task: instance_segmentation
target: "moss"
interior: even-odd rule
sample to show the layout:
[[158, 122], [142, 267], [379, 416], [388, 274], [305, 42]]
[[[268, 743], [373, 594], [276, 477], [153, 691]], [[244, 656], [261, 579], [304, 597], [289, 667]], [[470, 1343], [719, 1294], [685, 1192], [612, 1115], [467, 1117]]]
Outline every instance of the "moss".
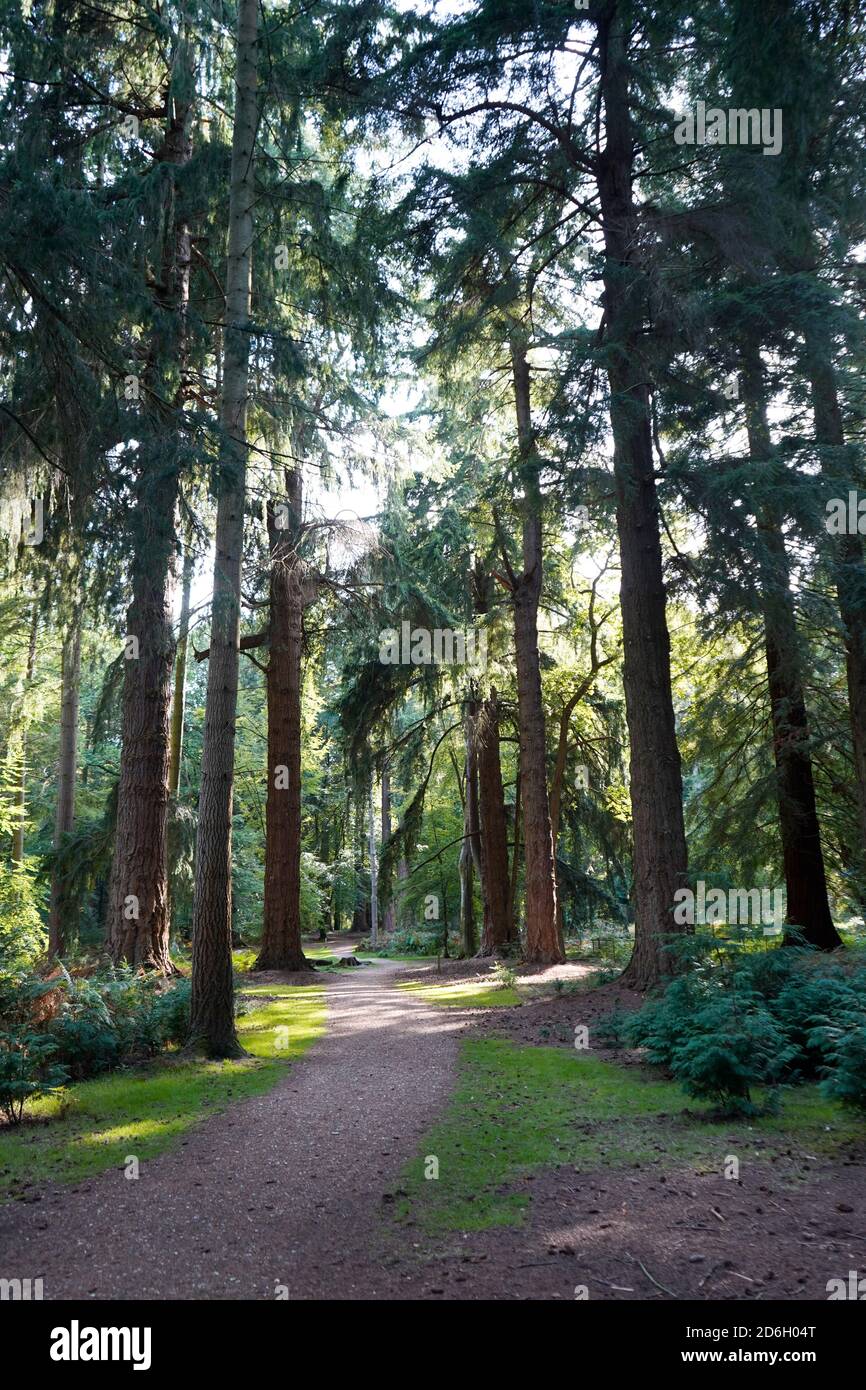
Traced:
[[[530, 1198], [519, 1186], [527, 1174], [564, 1164], [583, 1172], [654, 1165], [657, 1171], [688, 1165], [700, 1171], [719, 1171], [728, 1152], [768, 1162], [777, 1157], [781, 1175], [796, 1176], [799, 1162], [831, 1153], [862, 1134], [862, 1126], [810, 1086], [787, 1095], [781, 1114], [751, 1122], [716, 1121], [690, 1110], [681, 1088], [646, 1071], [555, 1048], [518, 1045], [506, 1040], [466, 1040], [462, 1045], [458, 1087], [447, 1112], [427, 1136], [418, 1157], [406, 1168], [401, 1185], [409, 1195], [394, 1208], [399, 1219], [410, 1217], [430, 1232], [478, 1229], [521, 1222]], [[439, 1161], [439, 1179], [424, 1179], [425, 1157], [434, 1155]]]
[[24, 1184], [79, 1181], [111, 1167], [121, 1166], [129, 1153], [144, 1161], [163, 1152], [199, 1122], [239, 1099], [265, 1092], [286, 1075], [286, 1065], [301, 1056], [325, 1027], [325, 1002], [322, 990], [273, 985], [262, 989], [271, 998], [238, 1019], [238, 1032], [250, 1057], [239, 1062], [181, 1061], [166, 1058], [146, 1067], [115, 1072], [106, 1077], [74, 1085], [61, 1095], [32, 1105], [29, 1121], [16, 1130], [0, 1130], [0, 1196], [6, 1196]]

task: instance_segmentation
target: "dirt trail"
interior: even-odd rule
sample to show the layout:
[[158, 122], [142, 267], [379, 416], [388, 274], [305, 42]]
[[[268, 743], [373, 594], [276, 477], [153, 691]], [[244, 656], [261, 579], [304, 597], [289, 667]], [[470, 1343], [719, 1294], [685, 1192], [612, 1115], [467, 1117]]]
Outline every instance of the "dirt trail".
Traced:
[[328, 1008], [327, 1032], [270, 1093], [240, 1102], [195, 1129], [180, 1147], [142, 1165], [139, 1181], [127, 1181], [120, 1170], [105, 1173], [74, 1190], [54, 1187], [37, 1203], [14, 1202], [0, 1207], [0, 1266], [43, 1277], [45, 1299], [84, 1298], [274, 1298], [276, 1285], [286, 1285], [289, 1298], [374, 1298], [407, 1295], [410, 1269], [382, 1261], [388, 1236], [383, 1196], [448, 1098], [454, 1079], [459, 1018], [429, 1007], [393, 985], [398, 966], [384, 962], [324, 978]]
[[573, 1299], [581, 1287], [594, 1299], [825, 1299], [827, 1278], [866, 1268], [866, 1153], [857, 1144], [834, 1165], [817, 1166], [807, 1182], [790, 1188], [768, 1164], [748, 1162], [739, 1183], [668, 1164], [581, 1174], [567, 1165], [515, 1178], [509, 1188], [530, 1198], [524, 1226], [459, 1233], [431, 1243], [413, 1226], [390, 1221], [391, 1199], [400, 1170], [446, 1105], [454, 1083], [458, 1035], [467, 1025], [479, 1034], [510, 1019], [521, 1042], [557, 1036], [558, 999], [491, 1016], [428, 1006], [394, 984], [400, 965], [381, 962], [320, 977], [328, 996], [328, 1031], [269, 1094], [243, 1101], [194, 1129], [176, 1150], [143, 1164], [137, 1183], [112, 1170], [75, 1188], [51, 1188], [40, 1201], [0, 1205], [0, 1272], [44, 1280], [45, 1299], [273, 1299], [281, 1285], [292, 1299]]

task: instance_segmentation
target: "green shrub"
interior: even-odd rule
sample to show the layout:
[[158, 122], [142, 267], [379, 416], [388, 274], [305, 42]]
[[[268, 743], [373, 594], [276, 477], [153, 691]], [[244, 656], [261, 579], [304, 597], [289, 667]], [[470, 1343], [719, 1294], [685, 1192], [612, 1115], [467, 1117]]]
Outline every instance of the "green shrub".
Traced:
[[158, 1025], [162, 1046], [183, 1044], [186, 1040], [189, 1030], [191, 991], [191, 980], [183, 978], [175, 982], [158, 996], [156, 1006]]
[[47, 939], [38, 908], [38, 895], [33, 871], [25, 865], [0, 862], [0, 976], [32, 966], [45, 949]]
[[184, 1041], [187, 1032], [189, 1017], [190, 982], [182, 979], [167, 986], [160, 977], [135, 973], [127, 968], [112, 969], [106, 976], [65, 980], [66, 996], [59, 1012], [46, 1027], [57, 1046], [59, 1058], [77, 1079], [98, 1073], [118, 1064], [156, 1055], [166, 1047]]
[[[440, 925], [427, 928], [410, 927], [398, 929], [388, 935], [386, 939], [381, 939], [377, 951], [384, 956], [417, 955], [424, 957], [431, 957], [443, 953], [443, 932]], [[460, 952], [460, 937], [456, 932], [448, 932], [448, 953], [456, 958]], [[370, 950], [368, 938], [360, 942], [360, 949], [366, 952]]]
[[827, 1096], [859, 1109], [866, 1110], [866, 1022], [851, 1032], [841, 1035], [825, 1049], [828, 1061], [826, 1078], [821, 1087]]
[[88, 979], [69, 979], [66, 985], [66, 996], [57, 1015], [47, 1025], [59, 1059], [76, 1080], [108, 1069], [119, 1061], [122, 1049], [120, 1036], [98, 985]]
[[38, 1096], [52, 1093], [64, 1085], [68, 1078], [65, 1070], [49, 1061], [57, 1050], [53, 1039], [45, 1035], [33, 1033], [0, 1033], [0, 1109], [11, 1124], [20, 1124], [25, 1103]]
[[688, 1022], [696, 1011], [701, 998], [697, 980], [692, 975], [684, 975], [673, 980], [661, 998], [649, 1000], [643, 1008], [625, 1020], [621, 1028], [622, 1039], [632, 1046], [645, 1048], [650, 1062], [670, 1068], [672, 1064], [675, 1046], [688, 1034]]
[[769, 1012], [756, 997], [747, 1002], [740, 998], [718, 997], [707, 1003], [691, 1017], [687, 1035], [673, 1045], [670, 1072], [688, 1094], [698, 1099], [712, 1101], [725, 1111], [754, 1112], [751, 1093], [755, 1087], [777, 1087], [797, 1050], [789, 1044]]
[[119, 1039], [122, 1055], [129, 1057], [153, 1056], [162, 1046], [157, 996], [163, 985], [160, 977], [135, 972], [128, 968], [119, 967], [114, 970], [101, 986], [103, 994]]
[[772, 1003], [773, 1012], [798, 1054], [798, 1067], [804, 1076], [811, 1078], [822, 1074], [828, 1065], [832, 1066], [838, 1040], [847, 1033], [866, 1021], [866, 972], [846, 969], [823, 958], [806, 958], [794, 969]]
[[495, 981], [496, 985], [502, 988], [513, 988], [516, 986], [517, 978], [515, 971], [504, 961], [501, 960], [496, 962], [490, 976]]
[[788, 945], [754, 950], [739, 936], [724, 940], [705, 934], [693, 936], [676, 947], [684, 967], [662, 991], [615, 1028], [620, 1040], [646, 1049], [648, 1060], [666, 1068], [689, 1094], [735, 1111], [752, 1108], [751, 1091], [821, 1077], [826, 1094], [866, 1109], [866, 964], [854, 951], [832, 956]]
[[6, 973], [0, 972], [0, 1022], [10, 1031], [21, 1031], [29, 1025], [38, 1011], [39, 1000], [52, 993], [57, 987], [57, 980], [47, 981], [21, 970]]

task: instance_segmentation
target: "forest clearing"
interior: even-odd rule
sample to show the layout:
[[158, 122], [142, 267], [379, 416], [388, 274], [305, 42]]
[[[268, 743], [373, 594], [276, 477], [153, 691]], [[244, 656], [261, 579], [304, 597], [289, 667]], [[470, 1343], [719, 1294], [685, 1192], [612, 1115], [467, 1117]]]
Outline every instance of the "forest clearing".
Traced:
[[866, 472], [864, 463], [866, 6], [854, 0], [128, 0], [0, 0], [0, 1304], [62, 1303], [76, 1323], [52, 1329], [51, 1361], [137, 1359], [80, 1330], [90, 1305], [143, 1303], [164, 1366], [159, 1303], [536, 1300], [645, 1305], [673, 1365], [714, 1328], [737, 1359], [822, 1361], [828, 1303], [866, 1300]]

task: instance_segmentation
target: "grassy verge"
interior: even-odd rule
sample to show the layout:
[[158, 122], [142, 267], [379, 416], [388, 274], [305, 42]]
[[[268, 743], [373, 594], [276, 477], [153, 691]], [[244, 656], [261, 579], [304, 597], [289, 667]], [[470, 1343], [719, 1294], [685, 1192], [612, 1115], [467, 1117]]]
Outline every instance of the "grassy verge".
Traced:
[[397, 987], [411, 992], [430, 1004], [470, 1008], [484, 1008], [513, 1006], [521, 1003], [521, 996], [515, 988], [471, 980], [461, 980], [442, 984], [430, 984], [418, 981], [397, 981]]
[[370, 961], [377, 961], [412, 964], [419, 967], [431, 963], [436, 957], [424, 956], [416, 954], [394, 954], [376, 951], [356, 951], [356, 955], [359, 960]]
[[[237, 1021], [240, 1038], [250, 1057], [240, 1062], [177, 1061], [165, 1058], [145, 1067], [114, 1072], [104, 1077], [75, 1084], [57, 1098], [43, 1100], [28, 1108], [28, 1119], [18, 1129], [0, 1129], [0, 1198], [11, 1196], [23, 1186], [48, 1182], [75, 1182], [121, 1164], [129, 1154], [148, 1160], [166, 1149], [199, 1122], [240, 1099], [266, 1091], [285, 1075], [286, 1065], [297, 1059], [324, 1030], [325, 1004], [322, 990], [269, 986], [244, 991], [254, 1007]], [[256, 1006], [256, 994], [268, 996]]]
[[[430, 1233], [479, 1229], [522, 1222], [530, 1198], [512, 1188], [527, 1173], [566, 1164], [584, 1172], [654, 1164], [661, 1168], [691, 1165], [699, 1171], [721, 1170], [726, 1154], [767, 1162], [776, 1159], [780, 1174], [796, 1175], [799, 1160], [828, 1156], [862, 1135], [862, 1122], [821, 1097], [815, 1087], [802, 1087], [786, 1095], [780, 1115], [753, 1121], [711, 1121], [688, 1109], [690, 1103], [678, 1086], [644, 1071], [553, 1048], [518, 1045], [503, 1039], [464, 1041], [459, 1082], [449, 1110], [424, 1141], [422, 1152], [407, 1168], [400, 1183], [407, 1196], [394, 1207], [398, 1217], [411, 1217]], [[425, 1158], [438, 1158], [439, 1180], [425, 1179]]]
[[[320, 969], [339, 968], [331, 964], [336, 960], [336, 947], [319, 944], [314, 945], [304, 944], [303, 951], [305, 958]], [[258, 954], [258, 948], [241, 948], [233, 951], [233, 960], [235, 973], [240, 975], [251, 973]]]

